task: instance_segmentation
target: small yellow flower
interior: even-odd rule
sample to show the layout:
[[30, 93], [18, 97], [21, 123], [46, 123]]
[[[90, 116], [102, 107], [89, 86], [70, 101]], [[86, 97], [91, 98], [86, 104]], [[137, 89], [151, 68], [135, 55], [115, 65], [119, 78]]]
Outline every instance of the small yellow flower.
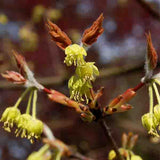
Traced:
[[71, 94], [70, 98], [73, 98], [78, 101], [84, 101], [83, 96], [84, 96], [87, 101], [89, 97], [90, 99], [90, 90], [92, 87], [91, 83], [87, 81], [85, 82], [80, 78], [76, 76], [72, 76], [69, 81], [68, 84], [68, 86], [70, 90], [70, 96]]
[[97, 75], [98, 77], [99, 73], [98, 69], [94, 64], [94, 62], [86, 62], [88, 63], [84, 63], [84, 64], [77, 67], [76, 70], [76, 74], [81, 78], [85, 80], [87, 80], [94, 81]]
[[19, 109], [15, 107], [8, 107], [3, 113], [1, 118], [0, 121], [3, 122], [4, 122], [4, 126], [3, 127], [6, 131], [10, 132], [11, 131], [10, 127], [11, 129], [16, 122], [16, 120], [21, 114]]
[[110, 160], [114, 160], [116, 157], [116, 152], [113, 150], [111, 150], [108, 155], [108, 159]]
[[41, 133], [42, 135], [43, 129], [43, 123], [39, 120], [35, 118], [34, 119], [31, 115], [27, 114], [22, 114], [24, 115], [19, 116], [17, 120], [17, 128], [15, 132], [17, 137], [18, 136], [21, 134], [21, 138], [28, 138], [31, 142], [32, 144], [33, 142], [35, 137], [35, 139], [41, 138], [40, 137]]
[[83, 56], [87, 56], [87, 54], [84, 48], [77, 44], [75, 44], [68, 46], [65, 50], [66, 58], [65, 56], [64, 64], [65, 62], [67, 66], [71, 66], [73, 63], [76, 67], [76, 65], [80, 65], [84, 63], [84, 59]]

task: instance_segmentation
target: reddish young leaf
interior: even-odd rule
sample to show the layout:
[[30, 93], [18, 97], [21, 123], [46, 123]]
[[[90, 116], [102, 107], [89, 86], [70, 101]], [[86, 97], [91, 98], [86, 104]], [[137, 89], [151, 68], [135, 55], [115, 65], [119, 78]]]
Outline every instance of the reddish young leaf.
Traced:
[[15, 84], [25, 84], [26, 80], [22, 75], [16, 72], [12, 71], [6, 71], [6, 73], [0, 75], [3, 75], [1, 76], [7, 79], [9, 81], [13, 82]]
[[47, 26], [49, 30], [49, 34], [51, 35], [53, 42], [54, 40], [57, 45], [58, 46], [62, 49], [64, 50], [67, 46], [71, 45], [72, 43], [70, 39], [65, 32], [64, 32], [55, 24], [48, 20], [48, 22]]
[[147, 34], [146, 33], [147, 43], [147, 57], [146, 61], [149, 61], [147, 62], [148, 64], [148, 69], [151, 70], [155, 69], [157, 64], [157, 59], [158, 59], [156, 51], [152, 43], [151, 35], [150, 32]]
[[95, 20], [91, 27], [85, 30], [82, 37], [82, 43], [86, 45], [90, 45], [94, 43], [96, 40], [97, 42], [97, 38], [103, 33], [104, 29], [102, 28], [102, 24], [104, 17], [103, 18], [103, 13], [97, 18], [96, 22]]
[[20, 72], [24, 77], [25, 73], [25, 65], [27, 65], [27, 64], [24, 57], [16, 52], [17, 51], [12, 51], [15, 59], [18, 67], [20, 71]]

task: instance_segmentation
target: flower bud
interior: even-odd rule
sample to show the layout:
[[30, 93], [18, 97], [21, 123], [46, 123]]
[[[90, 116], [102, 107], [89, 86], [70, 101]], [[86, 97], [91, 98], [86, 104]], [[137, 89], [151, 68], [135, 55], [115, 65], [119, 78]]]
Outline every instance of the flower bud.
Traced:
[[4, 122], [4, 126], [3, 126], [6, 131], [10, 132], [11, 131], [10, 128], [12, 128], [14, 124], [15, 122], [16, 124], [16, 119], [21, 115], [20, 110], [15, 107], [8, 107], [3, 113], [1, 118], [0, 121], [3, 122]]
[[65, 48], [65, 52], [66, 56], [64, 62], [64, 64], [65, 62], [67, 66], [71, 66], [74, 62], [75, 67], [76, 65], [80, 65], [84, 63], [84, 59], [83, 56], [87, 56], [87, 54], [84, 48], [78, 45], [78, 44], [75, 44], [71, 45]]
[[156, 128], [158, 124], [153, 114], [149, 113], [145, 114], [142, 116], [142, 125], [145, 126], [143, 127], [147, 129], [148, 133], [153, 135], [157, 136], [157, 133]]
[[109, 153], [108, 158], [110, 160], [114, 160], [116, 157], [116, 152], [113, 150], [112, 149]]

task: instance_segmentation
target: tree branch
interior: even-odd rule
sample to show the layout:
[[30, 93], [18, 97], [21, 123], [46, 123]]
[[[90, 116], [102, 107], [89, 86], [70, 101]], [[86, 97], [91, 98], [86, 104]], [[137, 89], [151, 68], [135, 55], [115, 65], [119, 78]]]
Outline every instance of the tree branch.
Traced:
[[[123, 66], [119, 67], [105, 68], [100, 70], [100, 74], [97, 78], [97, 79], [102, 78], [104, 78], [112, 76], [117, 75], [131, 71], [133, 71], [137, 69], [139, 69], [143, 67], [143, 63], [137, 63], [135, 64], [127, 64]], [[70, 76], [69, 77], [67, 74], [60, 76], [53, 76], [41, 78], [36, 78], [39, 83], [44, 85], [47, 86], [60, 85], [65, 82], [64, 81], [68, 80]], [[0, 89], [17, 89], [17, 88], [21, 89], [24, 87], [21, 85], [13, 85], [12, 83], [2, 80], [0, 82]]]
[[113, 146], [113, 148], [115, 151], [119, 160], [124, 160], [120, 153], [118, 149], [118, 147], [110, 131], [110, 129], [107, 124], [105, 120], [103, 119], [102, 118], [99, 122], [103, 130], [105, 135], [109, 140]]
[[143, 0], [135, 0], [138, 2], [136, 3], [140, 3], [138, 4], [142, 6], [141, 7], [145, 10], [155, 19], [159, 21], [160, 21], [160, 13], [158, 12], [149, 5], [149, 3], [148, 3]]

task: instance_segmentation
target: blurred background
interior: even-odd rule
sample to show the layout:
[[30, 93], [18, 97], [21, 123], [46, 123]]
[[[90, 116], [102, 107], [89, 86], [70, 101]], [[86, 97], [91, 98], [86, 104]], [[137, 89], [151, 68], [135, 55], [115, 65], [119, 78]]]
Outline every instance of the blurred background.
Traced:
[[[11, 52], [13, 49], [25, 56], [30, 68], [34, 71], [36, 79], [49, 88], [55, 89], [69, 96], [67, 85], [68, 78], [74, 73], [74, 68], [66, 67], [64, 63], [64, 52], [57, 47], [50, 37], [45, 25], [47, 18], [57, 24], [61, 29], [67, 33], [74, 43], [79, 43], [84, 30], [89, 27], [98, 16], [103, 13], [105, 18], [103, 23], [104, 33], [100, 36], [98, 40], [88, 51], [87, 61], [95, 61], [100, 70], [100, 77], [94, 82], [94, 89], [96, 90], [103, 86], [105, 87], [104, 95], [100, 99], [102, 106], [107, 104], [114, 97], [122, 93], [127, 89], [136, 86], [144, 74], [143, 68], [146, 50], [146, 42], [145, 33], [150, 31], [152, 35], [153, 43], [159, 55], [160, 47], [160, 19], [152, 14], [137, 0], [0, 0], [0, 71], [1, 73], [7, 70], [13, 70], [17, 71]], [[63, 141], [67, 144], [77, 148], [82, 153], [98, 160], [107, 160], [108, 152], [112, 149], [112, 145], [107, 141], [101, 128], [97, 123], [88, 124], [82, 121], [78, 114], [64, 106], [49, 101], [45, 94], [40, 93], [38, 99], [38, 118], [44, 121], [52, 130], [55, 136]], [[130, 103], [134, 108], [127, 112], [113, 115], [107, 119], [108, 124], [111, 128], [113, 134], [119, 146], [121, 146], [121, 136], [123, 132], [130, 132], [137, 133], [139, 137], [138, 143], [134, 149], [135, 153], [140, 155], [144, 160], [160, 160], [160, 154], [159, 149], [160, 145], [159, 142], [154, 140], [148, 136], [146, 131], [141, 124], [141, 117], [144, 113], [148, 112], [149, 104], [147, 89], [145, 87], [138, 92], [137, 95]], [[33, 151], [37, 150], [43, 144], [39, 141], [31, 145], [29, 141], [21, 138], [15, 138], [14, 134], [5, 132], [2, 127], [2, 122], [0, 125], [0, 160], [24, 160]], [[0, 116], [7, 107], [13, 105], [24, 89], [11, 84], [0, 77], [0, 104], [1, 102]], [[160, 0], [145, 0], [154, 11], [160, 14]], [[20, 107], [24, 112], [27, 102], [24, 101]], [[159, 68], [155, 71], [158, 72]]]

